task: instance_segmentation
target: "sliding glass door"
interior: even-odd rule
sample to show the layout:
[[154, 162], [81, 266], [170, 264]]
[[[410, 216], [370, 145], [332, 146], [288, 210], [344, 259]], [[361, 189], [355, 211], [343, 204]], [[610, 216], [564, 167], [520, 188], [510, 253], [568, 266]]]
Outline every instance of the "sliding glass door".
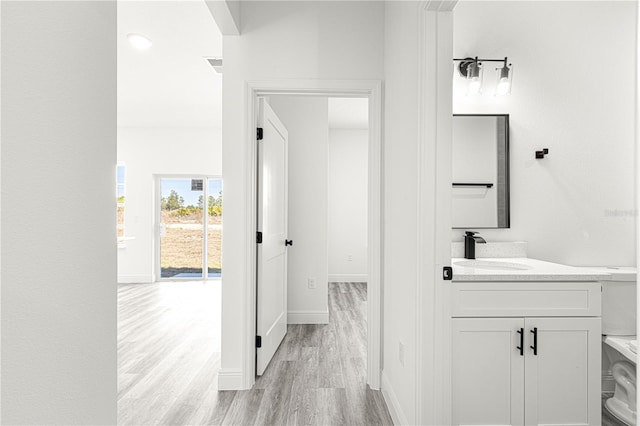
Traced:
[[222, 180], [219, 178], [209, 178], [207, 188], [207, 248], [206, 250], [207, 254], [206, 258], [208, 275], [209, 278], [216, 278], [221, 277], [222, 231]]
[[162, 176], [157, 179], [158, 212], [157, 253], [158, 277], [172, 280], [217, 278], [221, 277], [222, 194], [222, 179], [214, 177], [197, 176], [177, 177]]

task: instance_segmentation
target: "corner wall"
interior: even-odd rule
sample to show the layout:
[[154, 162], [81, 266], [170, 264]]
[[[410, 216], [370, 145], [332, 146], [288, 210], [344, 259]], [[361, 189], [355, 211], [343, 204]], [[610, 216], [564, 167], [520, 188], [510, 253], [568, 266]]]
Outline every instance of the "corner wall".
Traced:
[[[466, 97], [464, 82], [454, 75], [454, 113], [510, 113], [511, 187], [511, 230], [479, 230], [488, 241], [528, 241], [530, 257], [573, 265], [632, 266], [636, 264], [636, 222], [635, 143], [634, 139], [635, 119], [634, 95], [636, 54], [636, 2], [619, 1], [517, 2], [492, 1], [458, 3], [454, 11], [454, 56], [507, 57], [514, 67], [512, 94], [496, 98], [492, 93], [496, 78], [493, 64], [486, 66], [484, 80], [487, 94]], [[534, 159], [534, 151], [549, 147], [550, 154], [541, 160]], [[453, 231], [453, 240], [461, 240], [463, 231]]]
[[115, 181], [116, 147], [116, 1], [42, 2], [2, 1], [1, 33], [2, 138], [1, 169], [2, 189], [1, 236], [2, 326], [1, 387], [3, 424], [115, 424], [117, 420], [116, 281]]

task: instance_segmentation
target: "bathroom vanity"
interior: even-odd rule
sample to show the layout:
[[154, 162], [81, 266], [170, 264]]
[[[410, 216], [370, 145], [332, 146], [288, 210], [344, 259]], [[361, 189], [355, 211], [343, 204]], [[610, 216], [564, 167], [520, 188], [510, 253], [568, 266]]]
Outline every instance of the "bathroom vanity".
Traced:
[[601, 280], [607, 277], [604, 273], [526, 258], [503, 258], [470, 260], [454, 258], [451, 289], [452, 399], [452, 424], [457, 425], [538, 425], [542, 424], [569, 425], [597, 425], [601, 423]]

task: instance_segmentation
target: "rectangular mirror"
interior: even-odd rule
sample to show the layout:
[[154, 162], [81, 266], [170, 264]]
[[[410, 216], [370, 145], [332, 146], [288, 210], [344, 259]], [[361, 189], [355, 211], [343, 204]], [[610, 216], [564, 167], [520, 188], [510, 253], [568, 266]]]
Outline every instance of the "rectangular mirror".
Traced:
[[483, 228], [510, 228], [509, 183], [509, 114], [502, 115], [453, 115], [452, 171], [452, 228], [478, 229]]

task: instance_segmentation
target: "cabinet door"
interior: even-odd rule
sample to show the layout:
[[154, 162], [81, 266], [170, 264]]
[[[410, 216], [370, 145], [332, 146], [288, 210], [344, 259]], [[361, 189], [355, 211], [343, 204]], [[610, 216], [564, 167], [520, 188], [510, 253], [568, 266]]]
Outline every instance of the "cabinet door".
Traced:
[[524, 357], [517, 348], [520, 344], [520, 336], [518, 332], [524, 325], [524, 318], [457, 318], [452, 320], [452, 420], [454, 425], [522, 425], [524, 418]]
[[[601, 355], [601, 325], [600, 318], [526, 318], [525, 323], [526, 336], [525, 379], [525, 424], [530, 425], [599, 425], [601, 421], [600, 381]], [[537, 354], [532, 350], [534, 334], [532, 330], [537, 330]]]

